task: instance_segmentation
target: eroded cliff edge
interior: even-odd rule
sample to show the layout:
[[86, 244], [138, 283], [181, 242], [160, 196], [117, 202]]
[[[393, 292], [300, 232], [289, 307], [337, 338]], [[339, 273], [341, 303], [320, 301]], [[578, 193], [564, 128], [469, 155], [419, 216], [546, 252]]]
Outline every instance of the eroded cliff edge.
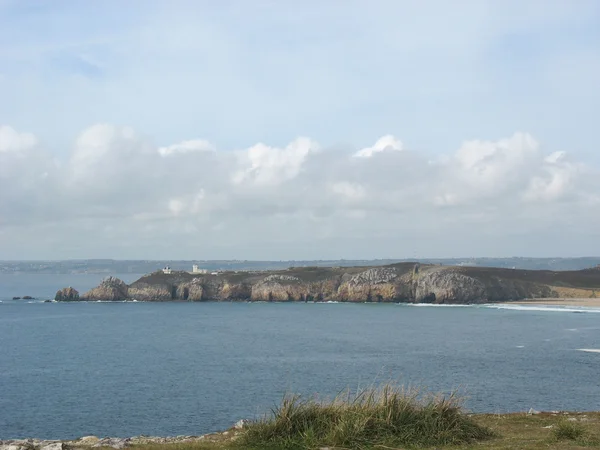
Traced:
[[469, 304], [516, 301], [528, 298], [595, 296], [600, 290], [600, 268], [563, 272], [517, 270], [509, 269], [423, 265], [412, 263], [401, 263], [393, 265], [374, 267], [302, 267], [279, 271], [261, 272], [224, 272], [217, 274], [199, 274], [177, 271], [168, 274], [159, 271], [146, 275], [129, 285], [113, 277], [107, 278], [97, 287], [83, 294], [81, 300], [195, 301], [328, 301], [351, 302], [395, 302], [451, 304]]

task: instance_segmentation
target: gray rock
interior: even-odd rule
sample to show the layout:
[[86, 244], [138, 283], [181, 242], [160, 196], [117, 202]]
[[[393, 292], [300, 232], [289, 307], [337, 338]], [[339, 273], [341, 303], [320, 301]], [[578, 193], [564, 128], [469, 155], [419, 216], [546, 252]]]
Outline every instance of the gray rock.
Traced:
[[55, 300], [58, 301], [77, 301], [80, 299], [79, 294], [79, 292], [75, 289], [71, 287], [67, 287], [58, 291], [55, 296]]
[[247, 427], [250, 422], [250, 421], [246, 419], [242, 419], [235, 423], [234, 428], [237, 429], [243, 429]]
[[66, 445], [64, 443], [60, 442], [54, 442], [56, 443], [51, 443], [43, 446], [42, 445], [41, 450], [64, 450], [66, 449]]
[[130, 445], [130, 438], [105, 438], [101, 439], [95, 444], [91, 447], [111, 447], [115, 449], [122, 449]]
[[92, 289], [81, 296], [82, 300], [120, 301], [128, 299], [128, 286], [121, 280], [115, 277], [109, 276], [102, 281], [98, 287]]
[[0, 445], [0, 450], [19, 450], [26, 449], [26, 447], [23, 447], [17, 444], [4, 444]]
[[34, 443], [33, 439], [29, 439], [25, 440], [16, 440], [8, 441], [4, 444], [0, 445], [0, 450], [31, 450], [35, 449]]

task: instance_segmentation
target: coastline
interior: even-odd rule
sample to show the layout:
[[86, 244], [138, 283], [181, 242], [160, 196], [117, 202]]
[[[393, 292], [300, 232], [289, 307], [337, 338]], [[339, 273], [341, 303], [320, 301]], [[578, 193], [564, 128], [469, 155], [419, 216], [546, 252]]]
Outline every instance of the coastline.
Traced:
[[291, 267], [286, 270], [253, 272], [224, 271], [220, 272], [198, 272], [174, 271], [167, 267], [143, 276], [129, 285], [115, 277], [107, 277], [96, 287], [80, 295], [78, 291], [70, 287], [61, 288], [54, 297], [59, 301], [104, 300], [115, 301], [135, 299], [139, 301], [204, 301], [333, 302], [465, 304], [500, 303], [531, 299], [595, 297], [600, 288], [600, 268], [558, 272], [494, 268], [424, 265], [417, 263], [400, 263], [384, 266], [346, 267]]

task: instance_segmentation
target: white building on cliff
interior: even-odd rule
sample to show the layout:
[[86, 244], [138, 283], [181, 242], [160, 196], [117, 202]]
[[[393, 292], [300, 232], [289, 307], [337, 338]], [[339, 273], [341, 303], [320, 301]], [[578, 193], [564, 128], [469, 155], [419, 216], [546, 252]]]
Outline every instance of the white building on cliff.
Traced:
[[196, 264], [194, 264], [192, 268], [192, 273], [199, 274], [205, 274], [207, 273], [207, 269], [202, 269]]

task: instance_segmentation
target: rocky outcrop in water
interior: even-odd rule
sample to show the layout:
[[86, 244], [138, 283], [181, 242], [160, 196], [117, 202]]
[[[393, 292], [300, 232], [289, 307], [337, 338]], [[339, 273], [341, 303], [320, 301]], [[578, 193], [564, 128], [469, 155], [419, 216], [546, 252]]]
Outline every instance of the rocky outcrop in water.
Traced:
[[584, 294], [592, 289], [600, 289], [600, 271], [592, 270], [565, 272], [535, 271], [470, 267], [458, 267], [401, 263], [387, 266], [373, 267], [339, 267], [335, 268], [309, 267], [292, 268], [283, 271], [261, 272], [224, 272], [217, 274], [199, 274], [177, 271], [168, 274], [158, 271], [144, 276], [128, 286], [120, 280], [110, 277], [103, 281], [101, 285], [84, 294], [81, 299], [98, 300], [182, 301], [278, 301], [405, 302], [447, 304], [461, 304], [501, 302], [533, 298], [554, 297], [559, 288], [553, 286], [570, 287]]
[[76, 301], [80, 300], [79, 293], [78, 291], [71, 287], [65, 287], [67, 288], [60, 289], [55, 295], [55, 300], [58, 301], [68, 302], [69, 301]]
[[81, 296], [82, 300], [101, 301], [120, 301], [129, 299], [128, 285], [121, 280], [115, 277], [109, 276], [102, 281], [99, 286], [88, 291]]

